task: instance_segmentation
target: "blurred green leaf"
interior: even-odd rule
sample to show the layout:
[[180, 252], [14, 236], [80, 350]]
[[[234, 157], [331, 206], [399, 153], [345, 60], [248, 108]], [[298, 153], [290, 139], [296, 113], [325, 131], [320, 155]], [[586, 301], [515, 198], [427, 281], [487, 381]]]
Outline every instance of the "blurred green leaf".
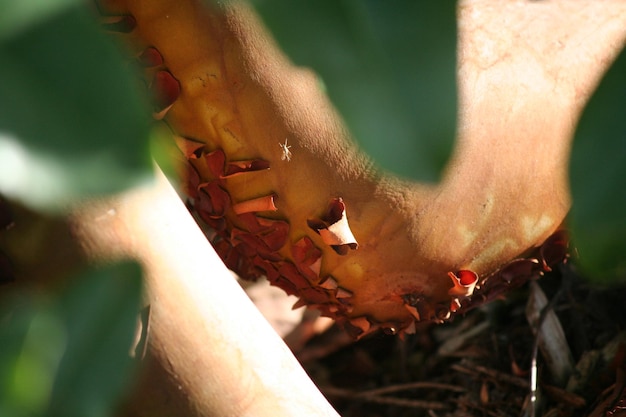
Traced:
[[44, 301], [39, 298], [22, 296], [18, 305], [3, 315], [0, 330], [0, 415], [13, 417], [26, 416], [95, 416], [110, 416], [124, 390], [132, 380], [133, 363], [129, 355], [134, 333], [141, 295], [141, 269], [135, 264], [126, 263], [95, 270], [89, 270], [79, 275], [73, 285], [57, 299]]
[[288, 0], [253, 0], [254, 4], [282, 47], [296, 64], [313, 68], [321, 77], [329, 95], [342, 114], [360, 145], [383, 168], [403, 176], [426, 181], [437, 181], [451, 151], [456, 130], [456, 1], [436, 1], [426, 2], [411, 0], [309, 0], [296, 2]]
[[[145, 100], [139, 92], [139, 83], [123, 65], [119, 52], [98, 28], [93, 17], [82, 7], [67, 7], [44, 18], [33, 19], [36, 23], [9, 37], [0, 37], [0, 140], [0, 191], [39, 209], [61, 209], [70, 201], [85, 195], [116, 192], [150, 178], [152, 171], [148, 148], [149, 113]], [[17, 13], [18, 7], [12, 7], [7, 11]], [[5, 13], [3, 9], [3, 19], [9, 19]]]
[[65, 327], [58, 316], [52, 310], [50, 304], [41, 300], [37, 303], [34, 298], [24, 298], [19, 305], [15, 307], [11, 315], [3, 315], [4, 324], [0, 329], [0, 415], [13, 417], [28, 416], [42, 416], [50, 399], [55, 376], [66, 345]]
[[0, 40], [13, 36], [21, 31], [37, 24], [64, 10], [69, 6], [80, 3], [80, 0], [30, 0], [26, 1], [6, 0], [0, 0]]
[[570, 175], [573, 198], [573, 206], [571, 212], [571, 222], [575, 244], [580, 257], [579, 262], [585, 272], [596, 281], [613, 282], [617, 279], [626, 281], [626, 50], [622, 52], [607, 73], [585, 109], [578, 125], [573, 146], [570, 170]]

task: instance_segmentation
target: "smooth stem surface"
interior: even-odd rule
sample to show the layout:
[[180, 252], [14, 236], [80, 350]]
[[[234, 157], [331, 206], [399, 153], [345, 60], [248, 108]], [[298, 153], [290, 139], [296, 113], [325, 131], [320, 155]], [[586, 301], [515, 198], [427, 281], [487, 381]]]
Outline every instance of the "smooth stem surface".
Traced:
[[150, 355], [161, 369], [153, 375], [166, 373], [169, 377], [150, 381], [150, 386], [144, 386], [131, 408], [143, 415], [232, 416], [338, 416], [308, 377], [292, 354], [251, 302], [218, 257], [171, 186], [160, 174], [158, 183], [153, 187], [133, 191], [111, 202], [94, 204], [82, 209], [75, 218], [78, 233], [85, 247], [94, 258], [116, 258], [128, 256], [141, 260], [146, 270], [147, 303], [151, 306], [149, 343]]

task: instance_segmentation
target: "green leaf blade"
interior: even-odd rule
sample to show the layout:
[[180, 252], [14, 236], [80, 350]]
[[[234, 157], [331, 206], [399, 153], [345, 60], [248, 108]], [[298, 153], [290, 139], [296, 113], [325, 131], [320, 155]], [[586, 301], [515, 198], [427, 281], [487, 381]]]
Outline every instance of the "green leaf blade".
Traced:
[[254, 4], [284, 50], [296, 64], [313, 68], [322, 78], [329, 96], [341, 113], [359, 144], [382, 168], [404, 177], [433, 182], [438, 180], [451, 152], [456, 130], [456, 1], [433, 2], [397, 1], [392, 2], [336, 0], [291, 2], [286, 0], [255, 0]]
[[68, 290], [58, 298], [50, 300], [22, 294], [20, 303], [2, 317], [4, 325], [0, 327], [0, 415], [23, 416], [111, 416], [122, 395], [132, 381], [136, 366], [128, 354], [133, 341], [142, 292], [141, 268], [135, 263], [123, 263], [100, 269], [87, 270], [77, 276]]
[[626, 281], [626, 186], [626, 118], [624, 114], [626, 107], [626, 51], [622, 51], [603, 79], [585, 109], [578, 125], [573, 146], [570, 169], [573, 203], [570, 218], [574, 236], [574, 242], [578, 250], [580, 264], [586, 274], [596, 281], [606, 283], [621, 281]]
[[8, 39], [0, 40], [0, 109], [0, 191], [39, 209], [56, 210], [83, 196], [117, 192], [150, 178], [152, 169], [148, 150], [149, 114], [145, 100], [139, 92], [139, 83], [124, 66], [119, 53], [100, 31], [91, 16], [83, 8], [71, 7]]
[[90, 415], [107, 415], [130, 381], [130, 377], [134, 368], [129, 352], [136, 327], [142, 291], [141, 269], [135, 263], [125, 263], [101, 270], [92, 270], [88, 276], [83, 276], [61, 302], [61, 315], [67, 321], [68, 346], [59, 368], [50, 404], [51, 415], [79, 416]]

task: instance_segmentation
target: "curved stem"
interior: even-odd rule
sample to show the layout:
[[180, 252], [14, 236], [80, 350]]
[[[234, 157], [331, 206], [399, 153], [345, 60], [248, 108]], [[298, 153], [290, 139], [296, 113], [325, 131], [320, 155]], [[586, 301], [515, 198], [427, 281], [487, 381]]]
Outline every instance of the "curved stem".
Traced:
[[149, 342], [149, 374], [139, 392], [132, 400], [131, 409], [141, 415], [234, 416], [333, 416], [337, 415], [311, 381], [287, 347], [262, 316], [233, 278], [202, 233], [178, 196], [164, 177], [160, 174], [157, 184], [151, 187], [132, 191], [115, 200], [90, 204], [77, 212], [74, 218], [77, 236], [94, 260], [113, 259], [127, 256], [138, 259], [144, 266], [146, 273], [146, 301], [151, 307]]

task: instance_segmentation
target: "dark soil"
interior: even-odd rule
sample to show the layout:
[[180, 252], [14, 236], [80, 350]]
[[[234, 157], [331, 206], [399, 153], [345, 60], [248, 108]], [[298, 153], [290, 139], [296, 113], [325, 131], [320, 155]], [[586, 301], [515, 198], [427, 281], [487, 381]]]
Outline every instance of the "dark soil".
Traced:
[[[309, 374], [343, 417], [394, 417], [417, 416], [439, 417], [474, 416], [514, 417], [521, 416], [626, 416], [626, 287], [598, 288], [577, 275], [570, 263], [536, 281], [549, 301], [547, 309], [530, 308], [544, 323], [539, 339], [543, 341], [537, 355], [537, 401], [531, 401], [531, 382], [533, 355], [536, 338], [526, 315], [528, 300], [532, 297], [530, 284], [509, 294], [506, 299], [495, 301], [447, 324], [423, 326], [417, 333], [403, 339], [383, 334], [375, 334], [354, 343], [346, 343], [341, 329], [333, 329], [310, 341], [298, 354]], [[334, 344], [341, 346], [330, 353], [327, 347]], [[559, 337], [559, 323], [566, 338]]]

